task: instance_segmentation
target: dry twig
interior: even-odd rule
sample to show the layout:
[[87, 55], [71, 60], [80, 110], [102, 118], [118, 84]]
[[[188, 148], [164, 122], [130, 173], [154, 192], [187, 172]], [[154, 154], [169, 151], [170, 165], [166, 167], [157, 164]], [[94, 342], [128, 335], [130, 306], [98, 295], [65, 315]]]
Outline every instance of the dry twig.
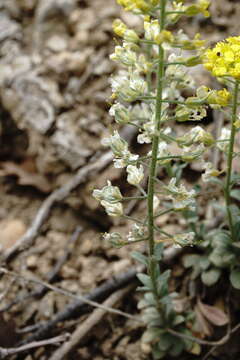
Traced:
[[[39, 326], [29, 330], [36, 331], [27, 338], [24, 342], [28, 343], [34, 340], [38, 340], [42, 339], [51, 334], [52, 329], [54, 329], [58, 323], [78, 317], [88, 312], [90, 308], [82, 300], [78, 300], [72, 302], [66, 306], [63, 310], [59, 311], [52, 319], [47, 322], [37, 325]], [[90, 300], [101, 301], [105, 300], [107, 296], [134, 281], [136, 277], [137, 272], [143, 270], [141, 269], [132, 268], [125, 272], [111, 278], [102, 284], [98, 287], [94, 289], [88, 294], [85, 297]]]
[[210, 341], [204, 340], [188, 335], [178, 332], [172, 329], [168, 329], [168, 332], [177, 337], [191, 341], [194, 343], [197, 343], [201, 345], [214, 346], [214, 347], [224, 345], [229, 339], [231, 334], [235, 333], [240, 327], [240, 323], [239, 322], [230, 332], [228, 331], [220, 340], [216, 341]]
[[128, 318], [140, 323], [144, 323], [143, 322], [140, 318], [131, 315], [122, 311], [114, 309], [110, 307], [105, 306], [94, 301], [88, 299], [82, 295], [78, 294], [74, 294], [68, 291], [50, 284], [46, 282], [40, 280], [36, 278], [25, 277], [25, 276], [18, 274], [12, 271], [10, 271], [4, 268], [0, 267], [0, 273], [13, 277], [17, 279], [21, 279], [28, 282], [37, 284], [45, 287], [55, 292], [76, 300], [80, 300], [89, 305], [94, 307], [99, 308], [105, 311]]
[[[66, 342], [58, 349], [54, 353], [49, 360], [61, 360], [65, 358], [79, 343], [90, 330], [99, 323], [106, 314], [106, 310], [98, 308], [94, 310], [92, 314], [81, 324], [77, 328], [72, 334], [70, 339]], [[127, 288], [119, 290], [111, 295], [103, 304], [104, 306], [108, 307], [112, 307], [116, 305], [133, 287], [129, 285]]]
[[69, 334], [64, 334], [59, 336], [45, 340], [41, 341], [32, 342], [28, 344], [15, 348], [4, 348], [0, 347], [0, 359], [4, 359], [9, 356], [18, 354], [34, 348], [41, 347], [49, 345], [55, 345], [61, 342], [62, 342], [66, 341], [69, 337]]

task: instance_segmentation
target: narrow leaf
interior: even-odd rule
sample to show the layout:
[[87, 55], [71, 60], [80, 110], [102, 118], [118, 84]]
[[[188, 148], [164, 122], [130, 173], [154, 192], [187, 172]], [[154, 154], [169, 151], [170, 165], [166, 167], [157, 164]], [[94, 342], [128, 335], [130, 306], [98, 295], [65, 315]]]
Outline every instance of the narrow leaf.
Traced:
[[147, 266], [148, 266], [148, 261], [147, 257], [142, 254], [142, 253], [135, 251], [131, 253], [131, 257], [138, 261], [139, 262]]

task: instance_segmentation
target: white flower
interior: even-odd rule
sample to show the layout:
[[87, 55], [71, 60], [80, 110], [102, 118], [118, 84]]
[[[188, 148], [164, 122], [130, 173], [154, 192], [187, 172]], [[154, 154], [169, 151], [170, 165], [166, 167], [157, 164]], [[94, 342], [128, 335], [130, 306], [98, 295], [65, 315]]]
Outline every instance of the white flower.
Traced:
[[95, 189], [93, 192], [93, 196], [99, 201], [101, 201], [103, 200], [109, 203], [116, 203], [121, 201], [123, 197], [118, 187], [114, 186], [112, 186], [110, 181], [108, 181], [108, 185], [104, 187], [100, 190], [99, 189]]
[[127, 108], [123, 105], [119, 103], [113, 104], [109, 111], [109, 114], [114, 117], [115, 117], [115, 121], [120, 124], [127, 124], [130, 120], [130, 112], [129, 108]]
[[137, 71], [131, 72], [125, 72], [121, 71], [117, 76], [111, 78], [111, 82], [113, 93], [115, 93], [122, 101], [131, 102], [135, 100], [140, 96], [144, 95], [147, 90], [147, 84], [145, 80], [141, 77]]
[[230, 130], [226, 128], [222, 128], [221, 134], [218, 140], [221, 142], [217, 142], [217, 147], [222, 151], [226, 153], [227, 153], [229, 145], [230, 138], [231, 134], [231, 132]]
[[202, 143], [206, 146], [210, 146], [214, 143], [214, 139], [212, 135], [208, 132], [206, 132], [203, 128], [199, 126], [195, 126], [187, 133], [177, 139], [178, 143], [181, 145], [185, 146], [189, 146], [195, 143]]
[[132, 228], [132, 229], [127, 236], [127, 240], [130, 242], [141, 240], [144, 236], [145, 234], [144, 227], [142, 226], [140, 226], [136, 224], [134, 224]]
[[133, 223], [132, 230], [128, 233], [127, 238], [127, 240], [130, 242], [141, 240], [145, 235], [145, 231], [144, 226], [139, 225], [135, 223], [134, 225]]
[[181, 156], [182, 160], [188, 162], [188, 161], [190, 162], [197, 159], [202, 156], [202, 155], [206, 149], [205, 148], [203, 144], [201, 144], [197, 146], [193, 145], [189, 147], [183, 147], [183, 153]]
[[120, 233], [116, 232], [111, 232], [113, 233], [104, 233], [103, 235], [103, 239], [108, 242], [115, 247], [119, 248], [120, 247], [124, 245], [124, 242], [122, 237]]
[[176, 247], [193, 246], [194, 244], [195, 233], [193, 232], [187, 232], [189, 233], [178, 234], [173, 237], [173, 240], [176, 245]]
[[110, 59], [114, 61], [118, 61], [127, 66], [132, 66], [136, 64], [137, 58], [136, 54], [133, 50], [132, 52], [132, 44], [130, 44], [125, 42], [124, 41], [123, 46], [117, 46], [115, 47], [115, 51], [114, 53], [110, 55]]
[[[162, 141], [161, 141], [158, 146], [158, 158], [161, 158], [166, 157], [171, 155], [170, 151], [168, 149], [168, 144], [166, 142]], [[167, 163], [171, 161], [171, 159], [167, 159], [163, 160], [158, 160], [159, 164], [163, 164], [162, 165]]]
[[202, 178], [203, 182], [206, 182], [210, 180], [214, 177], [216, 177], [220, 175], [221, 173], [221, 171], [218, 171], [218, 170], [214, 168], [213, 164], [210, 162], [206, 162], [208, 163], [204, 163], [203, 166], [205, 170], [205, 172], [206, 173], [202, 174]]
[[142, 144], [145, 143], [151, 143], [153, 135], [154, 135], [155, 128], [154, 123], [154, 119], [152, 116], [149, 121], [144, 124], [143, 125], [143, 133], [139, 134], [137, 138], [138, 143]]
[[153, 209], [154, 213], [158, 210], [160, 202], [159, 198], [155, 195], [154, 194], [153, 201]]
[[100, 203], [105, 209], [108, 215], [112, 217], [119, 217], [123, 215], [123, 207], [121, 203], [120, 202], [116, 203], [110, 203], [104, 200], [103, 199]]
[[115, 130], [113, 135], [112, 135], [108, 138], [106, 138], [102, 140], [102, 144], [105, 146], [110, 146], [114, 155], [118, 157], [122, 157], [127, 151], [128, 153], [128, 144], [125, 140], [121, 138], [118, 132], [118, 131]]
[[164, 187], [165, 190], [170, 199], [173, 201], [173, 206], [175, 210], [183, 210], [187, 208], [191, 209], [192, 211], [195, 207], [195, 202], [194, 198], [196, 194], [194, 190], [187, 191], [187, 189], [181, 184], [180, 186], [176, 186], [176, 178], [172, 178], [167, 186]]
[[142, 165], [139, 166], [139, 167], [132, 165], [128, 165], [126, 170], [127, 170], [128, 175], [127, 178], [128, 183], [132, 185], [137, 185], [141, 182], [144, 177], [144, 170]]
[[114, 166], [117, 168], [123, 168], [128, 165], [136, 162], [139, 156], [139, 155], [130, 154], [132, 153], [128, 150], [128, 143], [123, 139], [122, 139], [117, 131], [114, 131], [114, 134], [109, 138], [103, 139], [102, 143], [106, 146], [110, 146], [112, 151], [116, 158], [112, 161], [114, 161]]
[[154, 41], [160, 33], [160, 29], [158, 20], [152, 20], [151, 22], [147, 21], [144, 21], [145, 39], [147, 40]]
[[176, 110], [176, 112], [175, 114], [177, 118], [177, 120], [182, 122], [185, 121], [198, 121], [206, 117], [207, 113], [205, 108], [201, 106], [202, 107], [197, 107], [191, 108], [188, 106], [183, 105], [179, 105]]

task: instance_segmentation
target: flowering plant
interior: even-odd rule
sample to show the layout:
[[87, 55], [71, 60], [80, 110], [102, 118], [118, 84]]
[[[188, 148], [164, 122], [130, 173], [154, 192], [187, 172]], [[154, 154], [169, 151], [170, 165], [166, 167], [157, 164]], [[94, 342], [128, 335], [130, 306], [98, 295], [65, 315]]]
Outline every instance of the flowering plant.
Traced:
[[[139, 274], [138, 278], [144, 286], [140, 289], [145, 292], [144, 299], [140, 301], [139, 307], [144, 309], [144, 319], [147, 324], [147, 330], [143, 337], [143, 342], [152, 344], [154, 359], [162, 359], [167, 353], [177, 357], [184, 349], [195, 354], [200, 350], [194, 337], [188, 339], [195, 322], [193, 312], [183, 311], [180, 316], [175, 309], [175, 300], [179, 294], [170, 293], [168, 286], [170, 271], [160, 272], [159, 263], [163, 255], [163, 243], [167, 242], [179, 247], [194, 245], [200, 237], [196, 227], [191, 223], [182, 233], [170, 234], [156, 224], [156, 220], [167, 213], [183, 214], [196, 213], [196, 201], [198, 194], [196, 189], [189, 189], [181, 180], [181, 169], [192, 161], [199, 161], [202, 165], [202, 178], [204, 182], [218, 181], [224, 189], [229, 237], [231, 242], [236, 241], [239, 225], [233, 215], [231, 204], [231, 189], [236, 181], [232, 175], [232, 163], [234, 154], [234, 141], [236, 133], [240, 127], [240, 121], [237, 115], [238, 93], [240, 74], [240, 37], [234, 37], [218, 44], [211, 50], [205, 50], [205, 41], [200, 39], [199, 33], [192, 40], [181, 30], [175, 33], [168, 31], [169, 27], [174, 24], [183, 16], [191, 17], [200, 14], [208, 18], [209, 1], [201, 0], [191, 3], [175, 0], [116, 0], [124, 9], [140, 16], [143, 22], [142, 32], [130, 29], [119, 18], [113, 22], [113, 29], [116, 35], [123, 39], [122, 45], [117, 45], [111, 59], [118, 62], [122, 68], [117, 75], [110, 78], [113, 92], [110, 113], [120, 125], [130, 124], [138, 129], [137, 140], [139, 144], [151, 144], [151, 150], [143, 156], [131, 152], [127, 143], [119, 134], [117, 130], [107, 139], [103, 141], [104, 145], [109, 146], [114, 154], [114, 167], [126, 169], [127, 182], [138, 189], [139, 194], [133, 198], [147, 203], [146, 216], [140, 219], [133, 219], [133, 228], [125, 238], [119, 232], [107, 233], [103, 236], [117, 247], [144, 241], [148, 243], [148, 256], [136, 252], [132, 255], [147, 267], [148, 274]], [[206, 117], [208, 107], [225, 112], [227, 106], [231, 109], [231, 130], [223, 128], [219, 139], [216, 139], [200, 125], [193, 126], [190, 131], [180, 136], [175, 132], [175, 122], [198, 122]], [[119, 189], [109, 182], [102, 190], [94, 190], [93, 195], [106, 210], [109, 216], [125, 218], [123, 201], [133, 199], [124, 197]], [[198, 87], [187, 69], [201, 63], [214, 75], [222, 78], [222, 83], [231, 89], [212, 90], [205, 86]], [[217, 178], [226, 170], [219, 170], [211, 163], [203, 160], [208, 151], [216, 145], [227, 156], [226, 183]], [[171, 181], [159, 180], [159, 169], [164, 169]], [[147, 190], [142, 186], [144, 176], [148, 177]], [[171, 144], [175, 144], [174, 149], [179, 148], [174, 152]]]

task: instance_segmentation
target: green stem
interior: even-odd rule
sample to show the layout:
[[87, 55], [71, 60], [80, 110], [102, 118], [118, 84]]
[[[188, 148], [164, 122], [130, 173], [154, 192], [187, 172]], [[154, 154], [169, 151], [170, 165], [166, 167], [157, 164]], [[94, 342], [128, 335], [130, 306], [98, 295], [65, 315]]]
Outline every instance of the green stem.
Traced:
[[232, 241], [234, 241], [235, 236], [234, 231], [234, 227], [231, 210], [230, 208], [231, 202], [230, 196], [231, 186], [232, 165], [234, 149], [234, 145], [236, 132], [236, 128], [234, 124], [237, 119], [238, 98], [239, 82], [237, 81], [236, 80], [235, 84], [233, 96], [232, 119], [231, 117], [231, 133], [227, 157], [227, 173], [225, 191], [225, 199], [227, 212], [229, 227], [231, 233]]
[[[159, 139], [160, 122], [161, 122], [163, 88], [164, 66], [164, 51], [163, 47], [159, 44], [159, 58], [157, 74], [157, 88], [156, 105], [155, 112], [156, 110], [155, 121], [155, 135], [153, 136], [152, 149], [152, 156], [151, 160], [149, 177], [148, 182], [148, 225], [149, 247], [150, 267], [149, 271], [152, 276], [153, 274], [153, 265], [151, 260], [154, 254], [154, 215], [153, 204], [155, 183], [154, 179], [156, 175], [157, 162], [157, 158]], [[164, 30], [165, 22], [165, 16], [166, 0], [163, 0], [161, 6], [160, 19], [160, 31]]]

